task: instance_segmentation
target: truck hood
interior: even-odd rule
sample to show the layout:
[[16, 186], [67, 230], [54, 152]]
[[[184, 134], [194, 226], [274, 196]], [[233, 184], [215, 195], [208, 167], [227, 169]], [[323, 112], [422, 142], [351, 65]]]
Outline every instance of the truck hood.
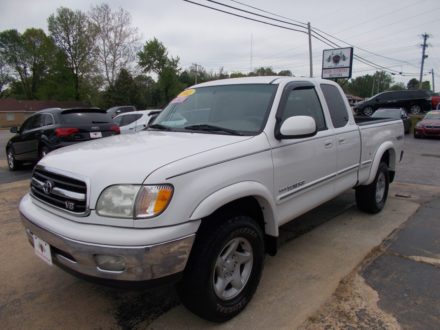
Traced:
[[87, 178], [100, 186], [109, 184], [122, 183], [141, 184], [149, 174], [161, 167], [179, 160], [214, 149], [249, 139], [251, 137], [192, 133], [152, 131], [144, 131], [135, 134], [119, 135], [102, 139], [81, 143], [53, 151], [40, 161], [38, 164], [46, 167], [61, 170], [66, 173], [76, 174]]

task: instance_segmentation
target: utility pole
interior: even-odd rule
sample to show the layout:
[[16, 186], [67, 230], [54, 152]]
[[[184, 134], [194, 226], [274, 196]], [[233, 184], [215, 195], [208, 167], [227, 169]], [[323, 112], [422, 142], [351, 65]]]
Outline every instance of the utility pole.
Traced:
[[253, 72], [253, 34], [251, 34], [251, 38], [250, 51], [250, 73]]
[[196, 63], [191, 64], [194, 66], [195, 70], [195, 84], [197, 84], [198, 72], [198, 66], [200, 66]]
[[423, 39], [422, 50], [422, 57], [420, 75], [419, 86], [420, 90], [422, 87], [423, 71], [425, 58], [429, 57], [427, 56], [429, 55], [425, 55], [425, 51], [428, 46], [426, 42], [429, 37], [430, 36], [426, 33], [422, 35]]
[[311, 25], [309, 21], [307, 24], [308, 29], [308, 33], [309, 49], [309, 53], [310, 71], [310, 78], [314, 77], [313, 76], [313, 69], [312, 52], [312, 40], [311, 29]]
[[434, 75], [434, 71], [433, 67], [431, 71], [432, 79], [432, 92], [435, 93], [435, 82]]

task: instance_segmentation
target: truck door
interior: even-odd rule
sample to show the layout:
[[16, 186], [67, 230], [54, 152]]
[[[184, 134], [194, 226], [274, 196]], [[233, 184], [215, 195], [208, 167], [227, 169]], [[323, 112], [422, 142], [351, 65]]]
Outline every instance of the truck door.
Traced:
[[293, 116], [304, 115], [314, 117], [317, 126], [318, 132], [314, 137], [305, 138], [276, 140], [273, 145], [272, 152], [274, 167], [274, 194], [278, 205], [280, 224], [287, 222], [318, 205], [333, 196], [333, 189], [332, 178], [335, 174], [336, 160], [336, 148], [334, 136], [327, 126], [321, 104], [313, 84], [305, 82], [294, 82], [287, 85], [284, 90], [277, 113], [277, 121], [281, 123], [288, 118]]
[[336, 86], [328, 84], [321, 84], [321, 88], [330, 114], [335, 136], [336, 150], [337, 157], [336, 164], [337, 175], [335, 179], [335, 190], [338, 194], [355, 185], [358, 179], [358, 173], [361, 149], [361, 143], [358, 126], [354, 123], [350, 123], [348, 111], [351, 111], [344, 100], [340, 91]]

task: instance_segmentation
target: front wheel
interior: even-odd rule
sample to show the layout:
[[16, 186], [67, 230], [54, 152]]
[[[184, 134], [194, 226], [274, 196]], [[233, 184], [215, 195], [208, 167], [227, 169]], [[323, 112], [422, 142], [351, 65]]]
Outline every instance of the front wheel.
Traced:
[[254, 220], [247, 216], [225, 216], [220, 222], [213, 219], [205, 219], [214, 223], [199, 230], [183, 279], [178, 288], [182, 302], [187, 308], [199, 316], [210, 321], [217, 322], [227, 321], [242, 311], [251, 299], [257, 287], [262, 273], [264, 257], [264, 242], [262, 230]]
[[360, 210], [365, 212], [374, 214], [380, 212], [383, 208], [387, 199], [388, 192], [389, 186], [389, 173], [387, 164], [381, 162], [377, 171], [376, 176], [374, 180], [371, 184], [364, 186], [360, 186], [356, 188], [356, 200], [357, 206]]

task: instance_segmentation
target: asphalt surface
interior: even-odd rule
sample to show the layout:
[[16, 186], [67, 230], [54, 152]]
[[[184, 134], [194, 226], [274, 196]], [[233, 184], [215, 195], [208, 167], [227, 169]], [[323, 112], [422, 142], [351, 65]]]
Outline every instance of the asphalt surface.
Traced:
[[400, 231], [387, 242], [385, 251], [361, 272], [368, 285], [378, 292], [380, 297], [379, 306], [384, 310], [394, 315], [399, 324], [405, 329], [438, 329], [440, 325], [440, 206], [440, 199], [435, 199], [421, 207], [410, 219]]

